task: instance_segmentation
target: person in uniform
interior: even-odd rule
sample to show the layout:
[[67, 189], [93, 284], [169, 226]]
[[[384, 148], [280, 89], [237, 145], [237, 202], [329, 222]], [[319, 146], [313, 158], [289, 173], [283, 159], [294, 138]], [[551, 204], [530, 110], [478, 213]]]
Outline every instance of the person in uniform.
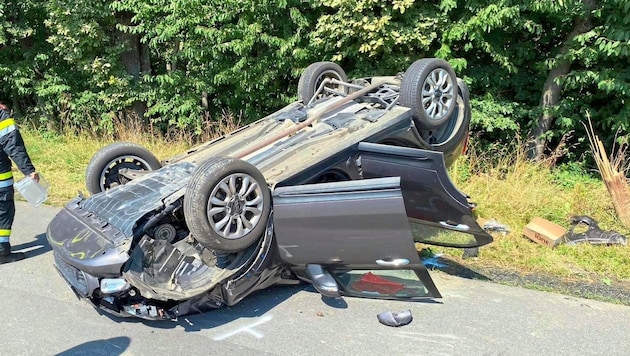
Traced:
[[38, 182], [39, 176], [28, 154], [23, 140], [9, 109], [4, 104], [0, 103], [0, 212], [0, 264], [17, 261], [25, 258], [24, 253], [20, 252], [11, 252], [10, 237], [15, 214], [14, 192], [13, 185], [14, 181], [12, 171], [12, 161], [15, 163], [22, 173]]

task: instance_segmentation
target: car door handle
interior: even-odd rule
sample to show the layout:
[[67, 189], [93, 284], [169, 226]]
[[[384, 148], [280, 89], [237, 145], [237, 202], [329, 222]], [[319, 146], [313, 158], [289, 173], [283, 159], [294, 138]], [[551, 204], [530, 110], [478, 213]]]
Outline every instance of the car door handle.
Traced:
[[462, 224], [458, 224], [445, 221], [440, 221], [440, 224], [445, 227], [451, 228], [452, 229], [456, 229], [462, 231], [466, 231], [470, 230], [470, 227], [468, 225]]
[[381, 266], [390, 267], [397, 267], [401, 266], [408, 265], [410, 261], [408, 259], [400, 258], [399, 259], [387, 260], [380, 259], [376, 260], [376, 263]]

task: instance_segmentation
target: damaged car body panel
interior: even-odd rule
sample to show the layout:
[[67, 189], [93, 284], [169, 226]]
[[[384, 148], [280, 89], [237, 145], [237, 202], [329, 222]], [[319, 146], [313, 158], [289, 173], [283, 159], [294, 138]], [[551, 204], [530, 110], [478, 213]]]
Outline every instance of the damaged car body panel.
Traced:
[[[492, 242], [492, 238], [480, 228], [472, 216], [473, 203], [449, 181], [446, 167], [461, 154], [467, 143], [470, 108], [467, 89], [443, 60], [418, 60], [403, 76], [370, 78], [348, 82], [342, 70], [331, 62], [318, 62], [308, 67], [298, 85], [300, 100], [260, 120], [166, 160], [159, 165], [149, 151], [130, 143], [115, 143], [99, 151], [88, 164], [86, 182], [92, 196], [73, 199], [50, 223], [46, 235], [53, 249], [57, 269], [77, 295], [110, 314], [161, 320], [235, 304], [254, 291], [278, 284], [311, 283], [322, 295], [412, 300], [441, 297], [416, 249], [416, 242], [453, 247], [476, 247]], [[427, 88], [440, 84], [424, 99]]]
[[[320, 266], [319, 275], [327, 271], [348, 295], [360, 295], [349, 290], [347, 282], [338, 277], [342, 273], [347, 276], [350, 272], [361, 275], [362, 271], [373, 274], [377, 271], [398, 270], [417, 271], [418, 283], [422, 288], [411, 289], [406, 287], [406, 297], [441, 297], [428, 274], [417, 253], [408, 223], [398, 177], [355, 181], [315, 184], [279, 188], [274, 191], [276, 236], [280, 257], [299, 274], [312, 265]], [[395, 296], [374, 292], [371, 297], [379, 296], [383, 298]], [[317, 289], [317, 283], [312, 282]], [[362, 246], [361, 250], [355, 247]]]
[[[283, 260], [292, 265], [305, 265], [309, 263], [328, 265], [338, 264], [373, 267], [378, 259], [405, 258], [407, 264], [421, 265], [418, 254], [414, 252], [413, 242], [407, 222], [398, 178], [390, 178], [316, 184], [279, 188], [274, 191], [274, 218], [278, 247]], [[357, 244], [364, 247], [360, 250], [354, 248]]]
[[[410, 148], [380, 145], [362, 142], [359, 147], [364, 178], [396, 176], [401, 178], [401, 182], [405, 197], [406, 214], [414, 228], [414, 238], [419, 242], [441, 246], [465, 248], [482, 246], [492, 242], [492, 238], [480, 227], [470, 213], [472, 206], [467, 197], [454, 186], [448, 177], [442, 155], [436, 152]], [[416, 230], [424, 230], [421, 234]]]

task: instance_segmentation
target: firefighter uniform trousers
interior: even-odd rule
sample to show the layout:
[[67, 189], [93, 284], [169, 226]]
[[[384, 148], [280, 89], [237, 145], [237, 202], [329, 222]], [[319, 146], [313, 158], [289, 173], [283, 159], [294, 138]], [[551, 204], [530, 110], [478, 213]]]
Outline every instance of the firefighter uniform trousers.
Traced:
[[8, 242], [11, 234], [11, 229], [15, 216], [15, 212], [14, 193], [12, 185], [8, 188], [0, 188], [0, 242]]

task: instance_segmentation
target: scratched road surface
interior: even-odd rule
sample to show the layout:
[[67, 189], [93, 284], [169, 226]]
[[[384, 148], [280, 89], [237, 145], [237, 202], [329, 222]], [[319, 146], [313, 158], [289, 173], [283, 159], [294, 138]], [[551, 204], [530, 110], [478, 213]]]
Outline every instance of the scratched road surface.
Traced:
[[[630, 311], [628, 307], [458, 278], [438, 272], [431, 273], [445, 297], [437, 303], [409, 303], [348, 298], [341, 300], [325, 301], [308, 286], [272, 288], [250, 296], [236, 306], [182, 319], [175, 322], [149, 322], [115, 319], [100, 314], [86, 303], [76, 299], [52, 267], [52, 256], [44, 235], [46, 226], [59, 209], [47, 207], [34, 208], [24, 203], [19, 203], [12, 241], [18, 248], [24, 249], [29, 257], [24, 261], [0, 266], [0, 355], [227, 355], [232, 352], [236, 355], [627, 355], [630, 349]], [[378, 324], [377, 313], [389, 310], [396, 312], [410, 309], [415, 320], [410, 324], [397, 329]]]

